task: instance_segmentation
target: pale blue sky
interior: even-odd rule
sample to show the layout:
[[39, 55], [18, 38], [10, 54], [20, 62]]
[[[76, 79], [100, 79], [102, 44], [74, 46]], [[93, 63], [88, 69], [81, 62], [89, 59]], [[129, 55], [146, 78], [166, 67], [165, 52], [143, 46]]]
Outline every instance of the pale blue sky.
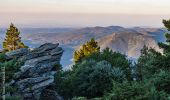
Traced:
[[65, 27], [84, 26], [94, 26], [101, 25], [99, 26], [115, 25], [119, 25], [128, 27], [135, 26], [146, 26], [161, 27], [161, 19], [166, 18], [170, 18], [170, 0], [0, 0], [0, 26], [5, 27], [11, 22], [15, 22], [18, 26], [27, 27], [62, 27], [67, 26]]

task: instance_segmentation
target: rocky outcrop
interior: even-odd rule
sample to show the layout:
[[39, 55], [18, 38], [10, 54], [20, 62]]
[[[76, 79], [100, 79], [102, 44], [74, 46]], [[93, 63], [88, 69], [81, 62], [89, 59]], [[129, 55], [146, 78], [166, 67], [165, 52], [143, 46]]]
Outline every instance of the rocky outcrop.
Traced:
[[[19, 49], [11, 52], [7, 52], [6, 55], [8, 59], [12, 59], [15, 58], [21, 61], [24, 61], [24, 65], [22, 67], [21, 65], [20, 71], [14, 74], [14, 79], [10, 85], [12, 85], [18, 88], [17, 94], [20, 94], [23, 98], [25, 100], [40, 100], [40, 96], [42, 92], [43, 91], [54, 82], [54, 76], [56, 72], [55, 67], [55, 66], [60, 64], [60, 60], [63, 53], [63, 49], [60, 47], [57, 46], [60, 44], [55, 44], [48, 43], [44, 44], [39, 47], [32, 50], [26, 49]], [[58, 100], [60, 99], [55, 99]], [[53, 91], [52, 93], [54, 93]]]
[[19, 49], [9, 52], [6, 53], [7, 59], [11, 59], [20, 57], [28, 53], [29, 51], [30, 50], [26, 48], [22, 48], [20, 49]]

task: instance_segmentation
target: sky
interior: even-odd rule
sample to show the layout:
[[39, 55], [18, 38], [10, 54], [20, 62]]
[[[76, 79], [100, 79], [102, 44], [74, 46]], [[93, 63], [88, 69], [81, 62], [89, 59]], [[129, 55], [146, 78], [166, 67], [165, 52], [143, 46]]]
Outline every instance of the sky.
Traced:
[[127, 27], [141, 26], [144, 27], [162, 27], [162, 19], [169, 19], [170, 17], [170, 0], [0, 0], [0, 27], [8, 27], [11, 22], [15, 24], [20, 27], [74, 27], [97, 26], [106, 26], [117, 25]]

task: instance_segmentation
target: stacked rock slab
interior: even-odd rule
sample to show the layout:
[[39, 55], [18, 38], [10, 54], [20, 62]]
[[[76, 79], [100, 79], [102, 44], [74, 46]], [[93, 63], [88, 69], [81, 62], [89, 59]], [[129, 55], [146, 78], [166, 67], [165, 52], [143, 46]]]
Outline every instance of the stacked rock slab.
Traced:
[[20, 49], [6, 53], [7, 58], [10, 59], [17, 58], [17, 59], [25, 62], [23, 66], [21, 66], [20, 71], [16, 73], [15, 72], [14, 79], [11, 84], [12, 85], [17, 87], [18, 89], [18, 94], [20, 94], [23, 98], [25, 100], [39, 100], [41, 94], [43, 90], [44, 90], [54, 82], [54, 74], [56, 73], [55, 66], [60, 64], [60, 60], [63, 53], [63, 49], [61, 47], [57, 47], [60, 45], [58, 44], [57, 44], [48, 43], [44, 44], [39, 47], [32, 50], [26, 49], [27, 48]]

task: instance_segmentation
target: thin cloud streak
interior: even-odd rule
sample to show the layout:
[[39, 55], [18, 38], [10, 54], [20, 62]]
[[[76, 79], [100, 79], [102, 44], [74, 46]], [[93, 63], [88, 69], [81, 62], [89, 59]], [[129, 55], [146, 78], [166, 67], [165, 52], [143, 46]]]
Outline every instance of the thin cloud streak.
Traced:
[[160, 26], [160, 28], [162, 24], [161, 21], [163, 19], [170, 18], [170, 0], [1, 0], [0, 3], [0, 20], [1, 20], [0, 24], [1, 26], [5, 26], [9, 25], [10, 22], [13, 22], [21, 26], [33, 26], [37, 27], [39, 25], [43, 27], [54, 26], [52, 27], [59, 26], [93, 26], [102, 25], [102, 26], [111, 25], [135, 26], [139, 25], [140, 26]]
[[77, 27], [96, 26], [103, 26], [118, 25], [126, 27], [140, 26], [144, 26], [161, 27], [162, 25], [162, 19], [165, 19], [170, 18], [170, 16], [168, 15], [160, 16], [162, 15], [152, 15], [128, 14], [97, 14], [71, 13], [45, 13], [47, 14], [41, 13], [36, 13], [38, 14], [32, 13], [20, 13], [6, 14], [4, 13], [0, 18], [1, 21], [0, 24], [6, 27], [12, 22], [13, 22], [19, 26], [22, 27]]

